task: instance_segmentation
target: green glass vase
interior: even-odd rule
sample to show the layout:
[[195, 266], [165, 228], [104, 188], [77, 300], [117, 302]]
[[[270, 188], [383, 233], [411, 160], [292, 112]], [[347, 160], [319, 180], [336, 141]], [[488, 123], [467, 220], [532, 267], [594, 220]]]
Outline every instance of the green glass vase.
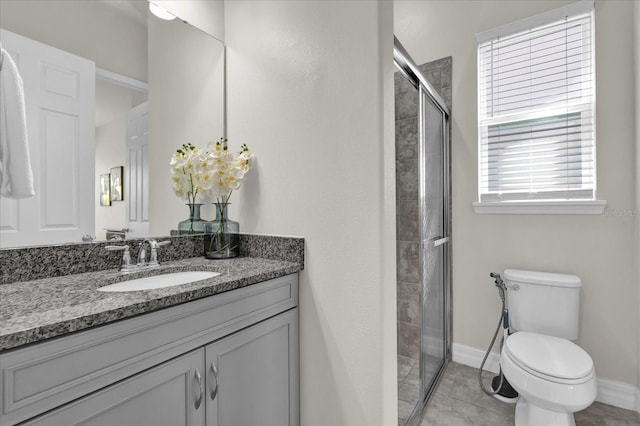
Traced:
[[178, 234], [202, 234], [204, 231], [205, 225], [207, 221], [202, 219], [200, 215], [200, 211], [202, 204], [186, 204], [189, 209], [189, 218], [178, 223]]
[[204, 257], [210, 259], [219, 259], [232, 258], [238, 256], [239, 250], [239, 223], [228, 218], [227, 211], [228, 203], [214, 203], [216, 212], [216, 218], [206, 223], [204, 233]]

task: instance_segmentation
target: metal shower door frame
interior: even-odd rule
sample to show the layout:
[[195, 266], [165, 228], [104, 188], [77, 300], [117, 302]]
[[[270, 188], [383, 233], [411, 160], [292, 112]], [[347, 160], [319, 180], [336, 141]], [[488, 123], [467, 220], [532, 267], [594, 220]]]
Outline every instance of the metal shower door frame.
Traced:
[[[425, 140], [425, 97], [429, 99], [442, 114], [442, 123], [443, 217], [443, 235], [434, 241], [428, 241], [435, 245], [445, 245], [443, 256], [444, 268], [443, 272], [444, 334], [444, 344], [443, 363], [430, 384], [426, 388], [425, 375], [422, 359], [425, 345], [422, 320], [420, 338], [420, 397], [419, 402], [414, 408], [407, 422], [407, 426], [413, 426], [419, 424], [426, 405], [433, 394], [451, 358], [452, 331], [451, 326], [452, 315], [451, 302], [451, 209], [450, 131], [450, 111], [444, 101], [432, 86], [425, 78], [397, 38], [394, 37], [394, 62], [397, 67], [418, 90], [419, 102], [419, 205], [420, 277], [421, 287], [425, 284], [424, 270], [425, 254], [425, 233], [423, 215], [427, 208], [426, 201]], [[424, 292], [421, 288], [419, 304], [423, 316]]]

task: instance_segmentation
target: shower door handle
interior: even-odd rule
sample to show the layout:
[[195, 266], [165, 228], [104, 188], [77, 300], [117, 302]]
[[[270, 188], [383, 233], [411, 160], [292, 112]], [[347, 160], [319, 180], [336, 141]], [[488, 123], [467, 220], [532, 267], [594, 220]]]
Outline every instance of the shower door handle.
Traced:
[[437, 247], [448, 242], [449, 241], [449, 237], [446, 237], [438, 239], [433, 242], [435, 248], [436, 247]]

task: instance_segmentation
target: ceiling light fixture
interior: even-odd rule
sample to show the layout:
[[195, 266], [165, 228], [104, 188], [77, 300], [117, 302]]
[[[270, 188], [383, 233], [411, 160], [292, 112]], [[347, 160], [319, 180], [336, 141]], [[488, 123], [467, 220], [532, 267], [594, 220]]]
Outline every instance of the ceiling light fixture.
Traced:
[[161, 19], [166, 20], [172, 20], [176, 18], [175, 16], [163, 8], [151, 2], [149, 2], [149, 10], [150, 10], [152, 14]]

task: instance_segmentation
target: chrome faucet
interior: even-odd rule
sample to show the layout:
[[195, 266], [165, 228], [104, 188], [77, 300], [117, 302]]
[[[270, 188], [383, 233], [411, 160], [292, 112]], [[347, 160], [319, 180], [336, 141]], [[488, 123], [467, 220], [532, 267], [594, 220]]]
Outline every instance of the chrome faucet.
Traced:
[[[120, 267], [120, 272], [125, 273], [134, 272], [140, 270], [159, 266], [158, 256], [159, 248], [166, 245], [170, 244], [170, 241], [157, 242], [155, 239], [148, 238], [141, 241], [137, 264], [132, 264], [129, 248], [129, 245], [115, 246], [107, 246], [104, 248], [108, 251], [123, 251], [123, 255]], [[147, 262], [147, 254], [146, 245], [149, 245], [149, 259]]]
[[[170, 241], [163, 241], [158, 243], [155, 239], [147, 238], [140, 244], [140, 251], [139, 249], [137, 268], [147, 268], [152, 267], [159, 266], [158, 256], [159, 248], [162, 246], [170, 244]], [[148, 243], [150, 252], [148, 262], [147, 259], [146, 248], [144, 247]]]

